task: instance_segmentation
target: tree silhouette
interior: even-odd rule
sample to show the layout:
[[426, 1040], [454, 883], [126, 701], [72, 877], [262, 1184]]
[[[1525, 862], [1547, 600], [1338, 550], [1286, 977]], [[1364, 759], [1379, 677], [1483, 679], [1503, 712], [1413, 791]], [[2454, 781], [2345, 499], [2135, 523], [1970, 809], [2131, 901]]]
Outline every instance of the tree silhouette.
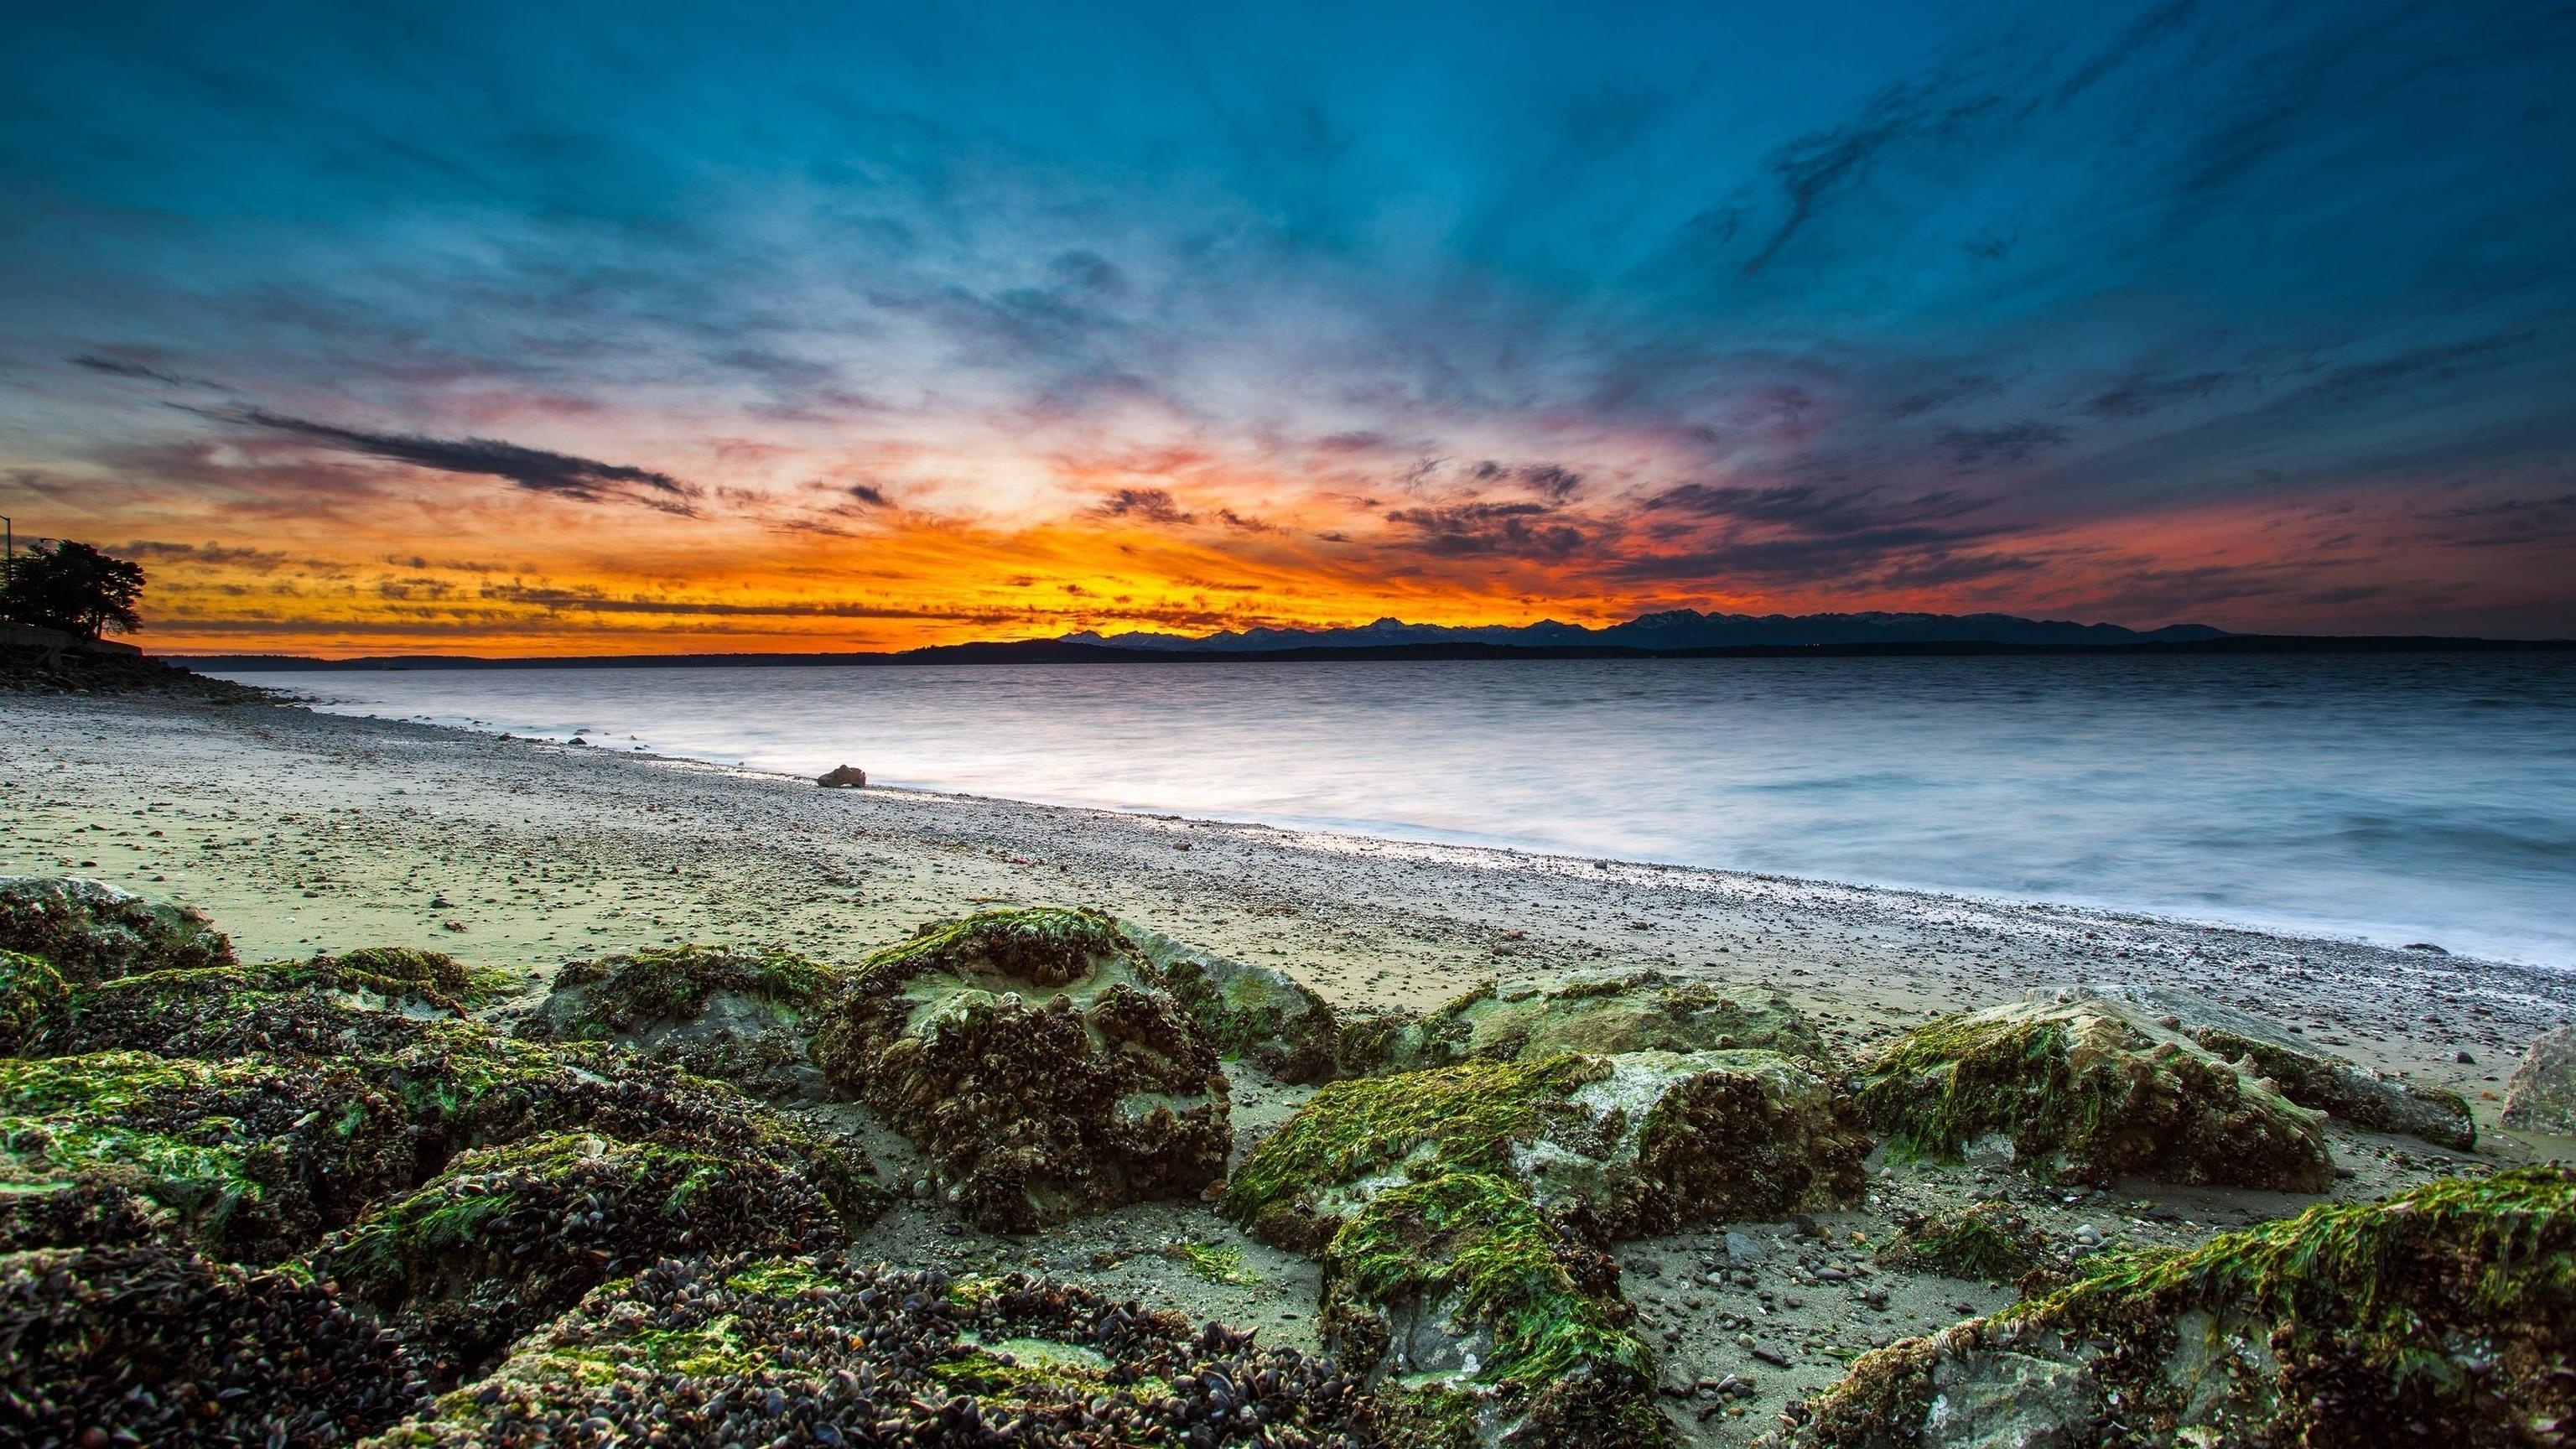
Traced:
[[53, 629], [94, 641], [105, 632], [132, 632], [142, 627], [134, 606], [147, 582], [140, 566], [79, 542], [39, 543], [9, 562], [0, 590], [0, 617], [10, 622]]

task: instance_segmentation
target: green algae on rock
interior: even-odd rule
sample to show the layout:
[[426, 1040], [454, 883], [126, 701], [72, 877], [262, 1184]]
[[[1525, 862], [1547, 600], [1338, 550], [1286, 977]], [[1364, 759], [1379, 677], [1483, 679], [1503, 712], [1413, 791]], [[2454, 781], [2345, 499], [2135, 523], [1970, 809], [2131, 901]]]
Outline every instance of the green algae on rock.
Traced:
[[1247, 1335], [1024, 1277], [970, 1280], [817, 1257], [762, 1260], [722, 1257], [663, 1262], [596, 1290], [575, 1309], [520, 1344], [493, 1374], [369, 1441], [380, 1449], [537, 1445], [657, 1435], [676, 1443], [854, 1443], [947, 1449], [1003, 1443], [1034, 1449], [1091, 1449], [1105, 1445], [1364, 1449], [1354, 1423], [1359, 1387], [1327, 1361], [1254, 1345]]
[[1778, 993], [1760, 989], [1732, 988], [1647, 971], [1578, 974], [1554, 979], [1507, 983], [1489, 980], [1417, 1019], [1388, 1043], [1381, 1070], [1414, 1070], [1472, 1060], [1521, 1060], [1572, 1052], [1604, 1055], [1639, 1051], [1765, 1050], [1825, 1060], [1828, 1049], [1813, 1025]]
[[678, 1252], [813, 1252], [847, 1241], [837, 1214], [807, 1182], [772, 1163], [653, 1143], [630, 1143], [586, 1132], [560, 1132], [462, 1154], [420, 1190], [377, 1203], [315, 1254], [316, 1270], [355, 1293], [453, 1372], [474, 1370], [517, 1337], [570, 1306], [600, 1282]]
[[2380, 1202], [2315, 1206], [2297, 1217], [2222, 1236], [2197, 1249], [2108, 1256], [2059, 1292], [1861, 1357], [1844, 1380], [1807, 1405], [1789, 1441], [1805, 1449], [1900, 1449], [1991, 1442], [2200, 1446], [2453, 1444], [2514, 1447], [2562, 1442], [2576, 1411], [2576, 1169], [2514, 1168], [2481, 1180], [2442, 1179]]
[[82, 878], [0, 877], [0, 948], [45, 958], [67, 982], [89, 982], [146, 971], [228, 965], [234, 960], [231, 942], [191, 909], [152, 901], [101, 882]]
[[169, 1244], [137, 1243], [0, 1254], [0, 1371], [0, 1439], [31, 1446], [98, 1444], [347, 1444], [415, 1410], [427, 1398], [426, 1368], [396, 1336], [353, 1312], [332, 1293], [299, 1274], [217, 1265]]
[[25, 1040], [51, 1023], [69, 999], [69, 987], [58, 970], [41, 958], [11, 950], [0, 950], [0, 1055], [18, 1055]]
[[2511, 1129], [2552, 1134], [2576, 1134], [2576, 1028], [2561, 1027], [2535, 1038], [2508, 1081], [2500, 1121]]
[[1229, 1182], [1224, 1206], [1231, 1216], [1271, 1242], [1312, 1252], [1324, 1246], [1365, 1199], [1401, 1181], [1461, 1170], [1509, 1177], [1552, 1211], [1578, 1213], [1602, 1235], [1616, 1238], [1726, 1218], [1758, 1217], [1846, 1201], [1859, 1192], [1868, 1143], [1835, 1085], [1799, 1062], [1762, 1050], [1691, 1053], [1640, 1052], [1611, 1057], [1564, 1055], [1523, 1062], [1474, 1061], [1451, 1067], [1327, 1085], [1248, 1155]]
[[2463, 1152], [2475, 1147], [2476, 1131], [2468, 1101], [2449, 1089], [2368, 1071], [2257, 1016], [2191, 992], [2170, 988], [2115, 985], [2065, 988], [2058, 994], [2090, 996], [2118, 1008], [2133, 1022], [2154, 1022], [2187, 1036], [2218, 1057], [2238, 1064], [2241, 1073], [2267, 1080], [2287, 1099], [2370, 1131], [2408, 1134]]
[[874, 1107], [937, 1162], [952, 1202], [987, 1230], [1024, 1231], [1133, 1201], [1195, 1196], [1221, 1174], [1230, 1143], [1228, 1085], [1210, 1036], [1156, 981], [1156, 972], [1107, 916], [1091, 911], [1039, 909], [988, 913], [923, 929], [912, 940], [872, 955], [841, 989], [816, 1026], [813, 1055], [826, 1077]]
[[2170, 1029], [2130, 1020], [2115, 1003], [2082, 996], [2072, 1000], [2037, 999], [1935, 1021], [1897, 1038], [1863, 1061], [1859, 1101], [1871, 1124], [1901, 1149], [1946, 1156], [1989, 1140], [2008, 1145], [2015, 1159], [2065, 1177], [2101, 1180], [2130, 1173], [2172, 1181], [2315, 1192], [2330, 1186], [2334, 1172], [2319, 1113], [2297, 1106]]
[[1932, 1214], [1908, 1224], [1877, 1251], [1876, 1259], [1882, 1267], [2011, 1285], [2055, 1266], [2046, 1236], [2008, 1202], [1992, 1198], [1949, 1211]]
[[1535, 1449], [1654, 1445], [1665, 1439], [1665, 1427], [1652, 1399], [1652, 1353], [1631, 1328], [1634, 1312], [1618, 1295], [1616, 1265], [1606, 1254], [1542, 1210], [1519, 1183], [1486, 1173], [1451, 1172], [1377, 1192], [1343, 1223], [1323, 1252], [1325, 1340], [1344, 1364], [1367, 1375], [1378, 1396], [1372, 1415], [1393, 1441], [1452, 1449], [1501, 1440]]
[[[74, 1055], [99, 1051], [142, 1050], [165, 1056], [215, 1058], [247, 1054], [341, 1056], [396, 1049], [420, 1039], [419, 1021], [461, 1019], [464, 1000], [442, 988], [452, 981], [423, 957], [456, 966], [444, 956], [408, 953], [362, 953], [256, 964], [154, 971], [76, 987], [46, 1020], [21, 1035], [23, 1055]], [[384, 975], [374, 965], [388, 965], [404, 974]]]
[[1281, 1081], [1302, 1085], [1328, 1081], [1343, 1070], [1339, 1052], [1342, 1029], [1339, 1014], [1323, 997], [1278, 969], [1235, 961], [1124, 922], [1120, 929], [1155, 968], [1154, 982], [1169, 993], [1210, 1034], [1223, 1058], [1248, 1061]]
[[517, 1023], [516, 1034], [531, 1040], [618, 1042], [659, 1063], [729, 1082], [764, 1096], [783, 1097], [800, 1091], [810, 1042], [810, 1018], [837, 981], [833, 971], [793, 952], [686, 945], [621, 953], [564, 966], [544, 1003]]

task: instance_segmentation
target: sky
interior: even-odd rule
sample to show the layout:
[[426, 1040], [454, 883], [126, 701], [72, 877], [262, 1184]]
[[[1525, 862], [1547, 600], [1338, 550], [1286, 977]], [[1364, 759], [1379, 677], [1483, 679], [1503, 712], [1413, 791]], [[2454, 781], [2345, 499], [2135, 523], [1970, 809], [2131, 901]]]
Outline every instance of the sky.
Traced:
[[2576, 7], [2483, 3], [1297, 5], [441, 4], [21, 6], [0, 64], [0, 505], [18, 533], [94, 541], [147, 567], [145, 644], [170, 651], [578, 653], [883, 649], [973, 639], [1300, 624], [1614, 622], [1643, 612], [1916, 609], [2254, 630], [2576, 636]]

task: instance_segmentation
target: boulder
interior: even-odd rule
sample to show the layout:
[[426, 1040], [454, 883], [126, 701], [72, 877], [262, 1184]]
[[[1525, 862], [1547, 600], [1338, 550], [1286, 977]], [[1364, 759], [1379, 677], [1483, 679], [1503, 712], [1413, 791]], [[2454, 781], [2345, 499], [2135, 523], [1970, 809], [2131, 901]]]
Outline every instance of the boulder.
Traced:
[[102, 882], [79, 878], [0, 877], [0, 948], [43, 958], [68, 982], [88, 982], [147, 971], [228, 965], [234, 960], [231, 943], [192, 909], [154, 902]]
[[1363, 1375], [1374, 1391], [1369, 1419], [1389, 1444], [1455, 1445], [1502, 1442], [1537, 1449], [1620, 1449], [1664, 1444], [1665, 1426], [1654, 1402], [1652, 1352], [1633, 1328], [1634, 1310], [1619, 1296], [1616, 1261], [1553, 1218], [1515, 1181], [1483, 1172], [1449, 1172], [1378, 1191], [1354, 1212], [1323, 1251], [1323, 1341], [1344, 1367]]
[[1254, 1336], [1023, 1276], [963, 1279], [833, 1257], [755, 1259], [721, 1256], [667, 1260], [595, 1290], [580, 1305], [531, 1336], [472, 1390], [446, 1395], [370, 1443], [384, 1449], [573, 1443], [1003, 1445], [1024, 1449], [1091, 1449], [1111, 1445], [1267, 1445], [1274, 1449], [1355, 1449], [1360, 1392], [1330, 1360], [1255, 1345]]
[[2508, 1080], [2501, 1118], [2503, 1125], [2518, 1130], [2557, 1135], [2576, 1135], [2576, 1028], [2561, 1027], [2536, 1037]]
[[2297, 1105], [2170, 1028], [2131, 1019], [2131, 1006], [2090, 996], [2035, 993], [2035, 999], [1927, 1023], [1865, 1057], [1858, 1100], [1870, 1124], [1902, 1150], [1949, 1157], [1991, 1146], [2044, 1174], [2091, 1181], [2132, 1174], [2166, 1180], [2321, 1193], [2334, 1179], [2321, 1113]]
[[1568, 1052], [1604, 1055], [1638, 1051], [1769, 1050], [1792, 1056], [1827, 1058], [1827, 1047], [1810, 1022], [1779, 994], [1762, 988], [1733, 988], [1648, 971], [1593, 973], [1509, 983], [1487, 981], [1414, 1021], [1389, 1041], [1374, 1070], [1416, 1070], [1470, 1060], [1521, 1060]]
[[1120, 927], [1155, 969], [1155, 980], [1211, 1035], [1223, 1059], [1248, 1061], [1273, 1076], [1295, 1085], [1328, 1081], [1340, 1072], [1341, 1021], [1333, 1006], [1318, 994], [1276, 968], [1238, 962], [1129, 923]]
[[2047, 1237], [2007, 1201], [1994, 1199], [1922, 1216], [1904, 1225], [1875, 1255], [1880, 1265], [1891, 1269], [2003, 1284], [2017, 1283], [2036, 1271], [2057, 1269], [2061, 1264]]
[[316, 1270], [359, 1296], [413, 1343], [438, 1355], [442, 1375], [471, 1374], [516, 1338], [573, 1305], [592, 1287], [676, 1253], [816, 1251], [845, 1243], [844, 1227], [828, 1203], [803, 1179], [771, 1162], [574, 1131], [462, 1153], [425, 1187], [374, 1204], [315, 1254]]
[[1512, 1180], [1549, 1211], [1577, 1217], [1599, 1235], [1614, 1239], [1721, 1220], [1767, 1217], [1850, 1201], [1864, 1186], [1860, 1163], [1871, 1147], [1837, 1085], [1803, 1062], [1765, 1051], [1644, 1052], [1608, 1057], [1562, 1055], [1526, 1062], [1472, 1062], [1453, 1067], [1334, 1083], [1321, 1090], [1247, 1156], [1228, 1183], [1227, 1213], [1274, 1244], [1320, 1250], [1369, 1197], [1401, 1182], [1452, 1172], [1482, 1173]]
[[868, 784], [865, 771], [845, 764], [836, 767], [817, 778], [817, 784], [823, 788], [850, 789], [863, 788]]
[[2287, 1099], [2370, 1131], [2408, 1134], [2463, 1152], [2475, 1147], [2476, 1131], [2468, 1102], [2456, 1092], [2366, 1070], [2254, 1015], [2184, 990], [2123, 985], [2065, 989], [2136, 1008], [2127, 1014], [2134, 1021], [2177, 1023], [2174, 1028], [2217, 1056], [2239, 1064], [2245, 1074], [2269, 1080]]
[[617, 954], [564, 966], [543, 1003], [516, 1024], [516, 1034], [528, 1040], [610, 1042], [632, 1048], [652, 1061], [724, 1081], [764, 1097], [783, 1097], [823, 1085], [807, 1061], [814, 1014], [838, 980], [833, 971], [792, 952], [690, 945]]
[[1945, 1449], [1962, 1446], [2397, 1444], [2534, 1445], [2556, 1442], [2576, 1410], [2576, 1169], [2515, 1168], [2482, 1180], [2442, 1179], [2381, 1202], [2320, 1205], [2294, 1218], [2222, 1236], [2191, 1252], [2142, 1251], [2102, 1261], [2051, 1295], [1862, 1356], [1843, 1381], [1792, 1413], [1787, 1441], [1801, 1449]]
[[149, 972], [73, 987], [55, 1008], [20, 1034], [22, 1055], [62, 1056], [133, 1049], [171, 1057], [220, 1058], [249, 1054], [334, 1056], [402, 1048], [422, 1039], [424, 1021], [461, 1021], [467, 1001], [480, 995], [476, 979], [451, 959], [436, 953], [376, 950], [292, 961]]
[[140, 1243], [0, 1254], [0, 1363], [0, 1439], [27, 1445], [126, 1444], [322, 1445], [348, 1442], [429, 1405], [426, 1365], [391, 1332], [370, 1321], [306, 1275], [214, 1264], [176, 1245]]
[[1159, 975], [1109, 917], [1089, 910], [998, 911], [924, 928], [912, 940], [874, 955], [855, 972], [818, 1020], [812, 1054], [826, 1078], [873, 1106], [936, 1162], [951, 1201], [988, 1230], [1021, 1232], [1136, 1200], [1194, 1197], [1221, 1174], [1231, 1143], [1228, 1087], [1212, 1036], [1158, 983]]

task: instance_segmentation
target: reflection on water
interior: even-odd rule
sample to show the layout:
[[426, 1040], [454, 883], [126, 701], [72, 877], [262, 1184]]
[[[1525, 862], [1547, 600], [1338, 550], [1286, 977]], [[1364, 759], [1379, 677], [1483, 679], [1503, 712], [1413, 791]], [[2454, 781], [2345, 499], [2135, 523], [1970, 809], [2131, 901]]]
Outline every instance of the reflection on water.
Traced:
[[2086, 902], [2451, 947], [2556, 966], [2576, 962], [2576, 658], [2510, 656], [1441, 662], [367, 672], [248, 677], [329, 698], [332, 708], [612, 744], [811, 776], [846, 760], [885, 784], [2028, 898]]

